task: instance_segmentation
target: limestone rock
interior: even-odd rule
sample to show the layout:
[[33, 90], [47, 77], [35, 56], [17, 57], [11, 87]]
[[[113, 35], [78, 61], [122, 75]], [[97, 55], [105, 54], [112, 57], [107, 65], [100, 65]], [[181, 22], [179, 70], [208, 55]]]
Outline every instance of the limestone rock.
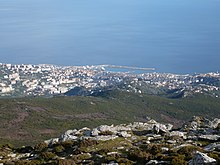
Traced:
[[197, 151], [197, 152], [192, 159], [188, 162], [189, 164], [190, 165], [214, 165], [216, 164], [216, 160], [212, 158], [201, 152]]
[[91, 133], [91, 136], [98, 136], [100, 132], [97, 128], [94, 128]]
[[51, 145], [52, 145], [59, 142], [59, 138], [54, 138], [44, 141], [46, 144]]
[[78, 138], [79, 137], [75, 136], [75, 134], [77, 131], [75, 128], [74, 130], [70, 130], [66, 131], [63, 135], [60, 136], [59, 141], [63, 142], [69, 140], [74, 140]]
[[92, 139], [99, 141], [104, 141], [113, 140], [119, 137], [115, 135], [109, 135], [105, 136], [103, 135], [101, 136], [97, 136]]
[[130, 134], [125, 131], [121, 131], [123, 132], [119, 132], [118, 135], [125, 138], [131, 137], [131, 134]]
[[213, 141], [218, 141], [220, 138], [220, 136], [218, 135], [200, 135], [199, 138], [202, 139]]
[[215, 149], [220, 150], [220, 143], [213, 143], [211, 144], [210, 144], [204, 147], [204, 150], [207, 151], [214, 151]]
[[181, 137], [186, 138], [185, 133], [180, 131], [172, 131], [171, 133], [170, 131], [170, 136], [177, 136]]

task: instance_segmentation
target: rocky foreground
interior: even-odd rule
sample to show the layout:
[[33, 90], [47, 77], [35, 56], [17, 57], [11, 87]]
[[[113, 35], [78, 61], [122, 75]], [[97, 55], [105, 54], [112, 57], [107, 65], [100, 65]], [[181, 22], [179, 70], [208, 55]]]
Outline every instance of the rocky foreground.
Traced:
[[192, 120], [184, 125], [179, 129], [173, 129], [173, 125], [169, 124], [161, 124], [150, 118], [146, 123], [137, 122], [130, 124], [123, 124], [114, 126], [102, 125], [94, 129], [86, 128], [70, 130], [67, 131], [58, 138], [55, 138], [48, 140], [33, 147], [28, 146], [15, 149], [9, 145], [2, 146], [0, 152], [0, 165], [7, 164], [57, 164], [61, 165], [78, 164], [109, 164], [113, 165], [122, 164], [187, 164], [195, 165], [210, 164], [220, 164], [220, 119], [216, 118], [212, 120], [202, 117], [193, 117]]

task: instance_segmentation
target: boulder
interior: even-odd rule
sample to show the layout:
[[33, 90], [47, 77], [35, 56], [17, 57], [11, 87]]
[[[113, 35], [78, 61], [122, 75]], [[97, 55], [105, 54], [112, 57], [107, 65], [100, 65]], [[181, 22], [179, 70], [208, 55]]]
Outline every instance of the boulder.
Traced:
[[210, 144], [204, 147], [204, 150], [207, 151], [213, 151], [217, 149], [218, 150], [220, 150], [220, 143], [214, 143]]
[[100, 132], [110, 131], [113, 132], [115, 131], [113, 125], [110, 126], [106, 125], [102, 125], [97, 128]]
[[214, 141], [218, 141], [220, 138], [220, 136], [218, 135], [200, 135], [199, 138], [200, 139]]
[[68, 130], [63, 134], [68, 135], [75, 135], [75, 134], [77, 131], [77, 129], [73, 129], [75, 130]]
[[97, 136], [92, 139], [99, 141], [104, 141], [113, 140], [119, 137], [115, 135], [109, 135], [105, 136], [101, 135], [103, 136]]
[[187, 163], [190, 165], [214, 165], [216, 164], [216, 160], [212, 158], [201, 152], [197, 151], [193, 158]]
[[172, 130], [173, 126], [172, 124], [167, 124], [165, 125], [167, 130], [169, 131]]
[[176, 136], [186, 138], [185, 133], [180, 131], [173, 131], [171, 132], [170, 132], [169, 136]]
[[123, 132], [119, 132], [118, 134], [121, 138], [122, 137], [126, 138], [131, 137], [131, 134], [130, 134], [125, 131], [121, 131]]
[[85, 127], [81, 129], [80, 129], [74, 133], [76, 134], [74, 135], [83, 135], [81, 134], [85, 135], [86, 133], [86, 136], [90, 135], [91, 131], [90, 132], [90, 128]]
[[75, 130], [68, 130], [63, 134], [59, 137], [59, 141], [62, 142], [69, 140], [74, 140], [78, 138], [79, 137], [75, 136], [77, 131], [77, 129], [73, 129]]
[[91, 136], [98, 136], [100, 132], [97, 128], [94, 128], [91, 132]]
[[162, 164], [166, 165], [171, 163], [168, 161], [161, 161], [155, 160], [151, 160], [147, 163], [145, 164], [148, 165], [153, 165], [155, 164], [164, 165]]
[[54, 138], [50, 139], [43, 142], [49, 145], [52, 145], [59, 142], [59, 138]]
[[131, 127], [128, 125], [129, 126], [123, 125], [118, 125], [114, 127], [115, 131], [119, 132], [122, 131], [131, 131]]
[[212, 121], [211, 120], [210, 127], [211, 128], [216, 129], [220, 123], [220, 119], [216, 118]]
[[169, 131], [166, 126], [167, 125], [165, 125], [158, 123], [154, 125], [153, 129], [154, 133], [158, 133], [156, 134], [161, 133], [165, 133], [169, 132]]

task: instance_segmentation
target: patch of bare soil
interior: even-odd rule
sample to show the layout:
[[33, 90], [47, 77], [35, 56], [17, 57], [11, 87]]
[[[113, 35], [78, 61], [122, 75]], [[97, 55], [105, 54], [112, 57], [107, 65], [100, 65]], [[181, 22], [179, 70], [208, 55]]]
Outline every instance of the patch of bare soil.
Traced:
[[171, 124], [173, 124], [174, 128], [178, 128], [182, 126], [184, 122], [183, 120], [179, 120], [173, 117], [171, 117], [167, 115], [162, 114], [160, 115], [163, 120]]
[[109, 117], [103, 113], [86, 113], [88, 114], [84, 114], [68, 115], [59, 115], [53, 116], [53, 118], [60, 119], [60, 120], [73, 119], [87, 120], [96, 119], [106, 119]]
[[29, 116], [28, 112], [24, 111], [20, 111], [22, 112], [18, 112], [16, 118], [12, 119], [14, 120], [9, 121], [7, 126], [10, 128], [11, 127], [15, 127], [19, 125], [19, 124], [25, 120], [25, 118]]
[[29, 110], [38, 111], [46, 111], [46, 109], [41, 107], [33, 107], [29, 106], [28, 108]]
[[56, 133], [56, 131], [52, 129], [43, 129], [38, 131], [40, 132], [38, 133], [43, 134], [51, 134]]

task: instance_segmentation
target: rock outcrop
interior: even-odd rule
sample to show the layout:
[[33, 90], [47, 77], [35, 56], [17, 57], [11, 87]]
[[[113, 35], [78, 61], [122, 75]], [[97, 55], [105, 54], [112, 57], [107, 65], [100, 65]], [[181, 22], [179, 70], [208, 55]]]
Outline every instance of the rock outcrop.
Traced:
[[197, 152], [191, 160], [190, 160], [188, 164], [191, 165], [216, 165], [216, 160], [208, 156], [207, 155], [207, 154], [202, 153], [198, 151]]
[[7, 148], [3, 148], [0, 154], [4, 152], [4, 154], [0, 155], [0, 163], [19, 164], [19, 161], [25, 161], [24, 164], [28, 162], [40, 160], [45, 164], [49, 162], [64, 164], [118, 164], [122, 163], [133, 164], [188, 164], [192, 165], [203, 164], [215, 164], [220, 163], [220, 141], [219, 119], [210, 120], [203, 117], [194, 117], [191, 121], [183, 125], [183, 127], [179, 129], [172, 129], [172, 125], [159, 123], [154, 120], [150, 119], [146, 122], [136, 122], [128, 124], [115, 125], [102, 125], [92, 129], [85, 127], [81, 129], [75, 129], [67, 131], [59, 137], [48, 140], [43, 143], [38, 145], [33, 148], [23, 148], [15, 150], [11, 150]]

